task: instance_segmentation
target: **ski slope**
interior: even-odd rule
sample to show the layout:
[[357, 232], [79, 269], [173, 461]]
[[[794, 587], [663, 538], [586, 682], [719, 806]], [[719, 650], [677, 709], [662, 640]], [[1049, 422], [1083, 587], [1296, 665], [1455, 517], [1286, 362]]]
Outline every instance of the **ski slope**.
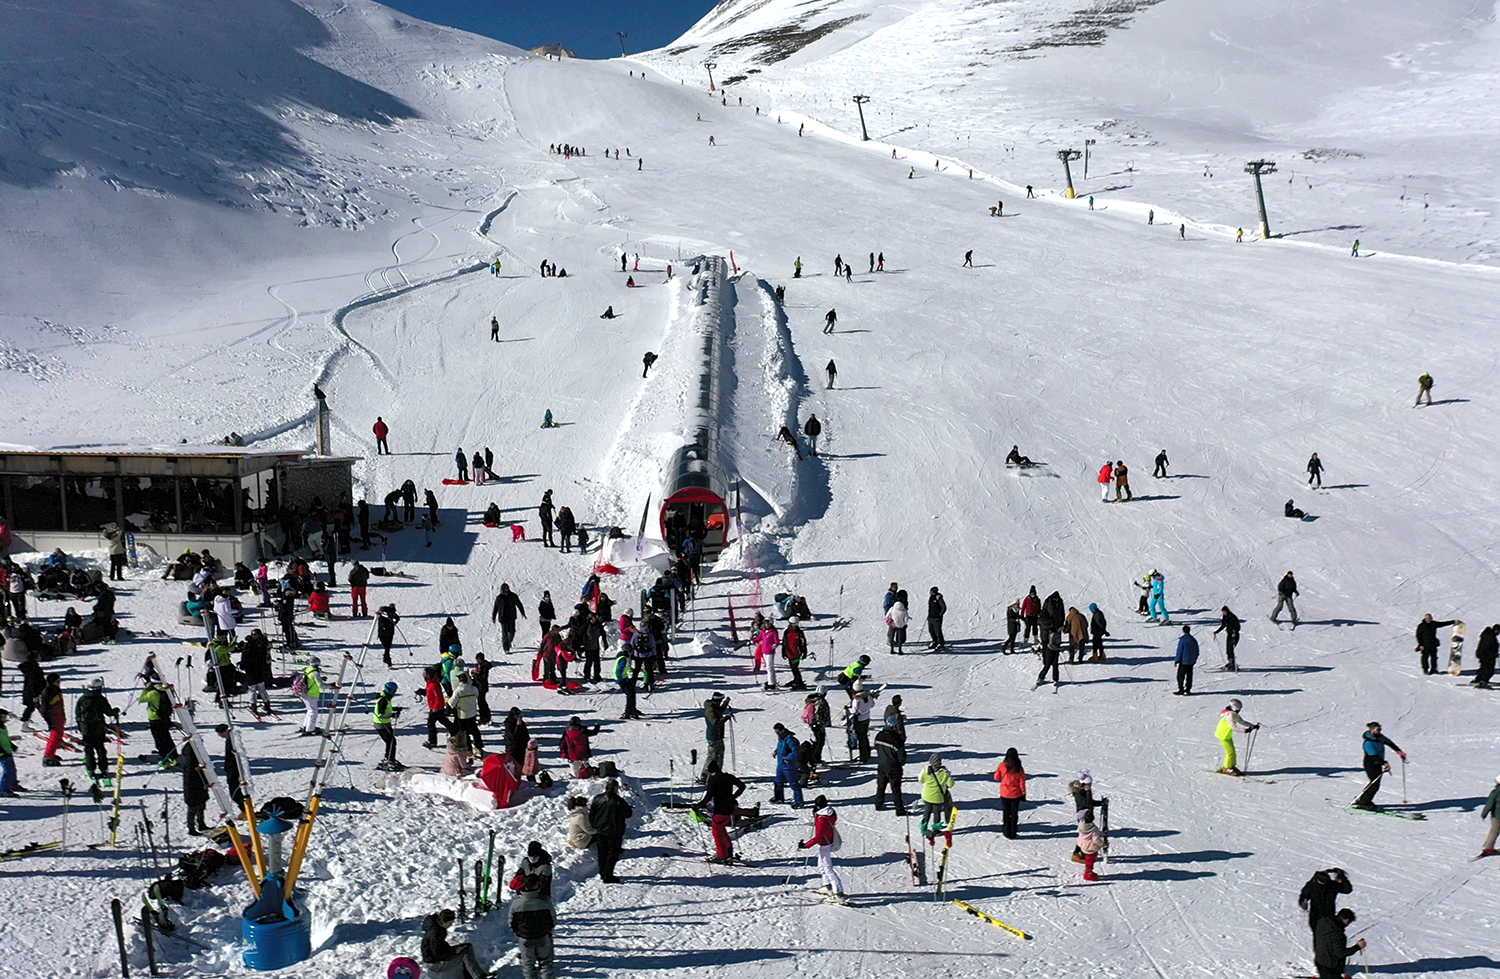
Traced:
[[[357, 3], [307, 5], [328, 36], [302, 52], [345, 78], [401, 99], [412, 112], [345, 142], [342, 124], [310, 122], [294, 130], [336, 174], [398, 172], [379, 216], [338, 230], [167, 195], [149, 222], [113, 198], [89, 204], [125, 230], [170, 221], [263, 248], [208, 274], [171, 249], [137, 255], [119, 319], [85, 285], [28, 274], [4, 293], [4, 400], [20, 408], [2, 439], [21, 444], [209, 442], [233, 427], [265, 446], [306, 447], [312, 380], [329, 392], [336, 454], [358, 455], [357, 489], [375, 504], [405, 477], [437, 490], [444, 520], [430, 551], [413, 529], [367, 560], [411, 576], [372, 582], [371, 605], [396, 602], [404, 618], [395, 669], [365, 662], [364, 690], [395, 678], [407, 704], [449, 614], [467, 649], [497, 658], [489, 701], [497, 717], [520, 705], [555, 776], [557, 736], [573, 713], [605, 726], [594, 747], [625, 770], [636, 812], [617, 886], [600, 885], [593, 856], [566, 848], [564, 795], [599, 791], [576, 784], [495, 814], [379, 785], [368, 714], [356, 714], [303, 874], [317, 953], [288, 974], [319, 979], [381, 974], [392, 955], [416, 953], [422, 915], [456, 903], [455, 878], [495, 828], [511, 865], [533, 837], [557, 859], [560, 975], [699, 976], [717, 965], [744, 975], [1290, 975], [1310, 972], [1309, 939], [1295, 893], [1315, 868], [1347, 868], [1373, 972], [1474, 977], [1494, 971], [1495, 862], [1470, 862], [1483, 835], [1477, 812], [1499, 769], [1492, 694], [1419, 673], [1410, 633], [1423, 612], [1466, 619], [1475, 638], [1493, 609], [1497, 416], [1486, 389], [1500, 343], [1476, 325], [1500, 296], [1496, 271], [1366, 239], [1367, 257], [1348, 258], [1346, 235], [1238, 243], [1213, 191], [1076, 200], [1023, 198], [1029, 168], [918, 152], [919, 141], [860, 145], [846, 122], [832, 128], [719, 99], [639, 62], [549, 62]], [[538, 596], [570, 605], [593, 560], [537, 546], [535, 506], [546, 488], [590, 526], [635, 528], [680, 437], [697, 355], [686, 343], [692, 258], [734, 253], [726, 342], [734, 370], [720, 429], [739, 470], [770, 498], [701, 589], [667, 684], [627, 723], [609, 686], [563, 700], [528, 681]], [[815, 615], [809, 635], [823, 682], [861, 652], [909, 716], [908, 802], [920, 762], [940, 749], [958, 781], [959, 828], [949, 866], [950, 893], [1031, 934], [1022, 942], [909, 885], [904, 821], [872, 810], [873, 767], [831, 769], [824, 790], [839, 811], [849, 908], [823, 904], [795, 843], [811, 834], [808, 812], [787, 810], [739, 843], [752, 868], [711, 868], [707, 830], [658, 804], [685, 798], [707, 693], [723, 689], [739, 708], [733, 755], [753, 802], [769, 798], [774, 722], [803, 733], [799, 696], [762, 691], [729, 627], [779, 590], [804, 593]], [[8, 905], [0, 942], [48, 976], [114, 975], [108, 899], [134, 900], [147, 875], [137, 850], [72, 848], [0, 865]], [[1031, 586], [1110, 617], [1109, 661], [1063, 668], [1062, 687], [1033, 690], [1036, 657], [1000, 655], [1005, 606]], [[120, 707], [146, 651], [172, 665], [195, 630], [174, 625], [180, 587], [142, 569], [119, 592], [123, 624], [138, 637], [58, 664], [70, 693], [102, 674]], [[181, 916], [196, 944], [164, 942], [170, 975], [245, 975], [235, 943], [248, 889], [226, 882], [191, 896]], [[1406, 792], [1425, 823], [1340, 812], [1361, 788], [1358, 736], [1373, 718], [1411, 755]], [[276, 721], [245, 728], [259, 795], [302, 794], [315, 746], [294, 736], [301, 709], [283, 693]], [[24, 800], [5, 800], [4, 847], [56, 830], [62, 803], [31, 736], [17, 736]], [[1111, 801], [1112, 847], [1099, 884], [1081, 883], [1067, 782], [1086, 768]], [[1174, 621], [1191, 624], [1205, 651], [1192, 697], [1172, 697], [1175, 629], [1147, 627], [1134, 613], [1136, 579], [1162, 570]], [[1217, 713], [1233, 695], [1260, 724], [1251, 782], [1218, 777]], [[994, 765], [1015, 745], [1031, 778], [1018, 841], [1002, 838]], [[173, 842], [184, 825], [178, 778], [130, 769], [125, 832], [169, 790]], [[896, 579], [917, 602], [907, 657], [887, 656], [879, 596]], [[522, 646], [505, 658], [487, 611], [502, 580], [523, 596]], [[491, 446], [502, 480], [487, 487], [445, 487], [454, 449]], [[310, 637], [326, 664], [368, 640], [340, 594], [333, 626]], [[460, 929], [486, 963], [517, 973], [502, 915]], [[1224, 603], [1245, 618], [1239, 674], [1222, 674], [1210, 632]], [[936, 584], [947, 597], [949, 651], [922, 656], [921, 595]], [[826, 426], [819, 457], [798, 463], [771, 437], [814, 411]], [[1102, 505], [1093, 476], [1105, 458], [1128, 462], [1135, 501]], [[1302, 627], [1280, 630], [1265, 619], [1285, 571], [1297, 573]], [[63, 207], [45, 232], [106, 266], [112, 242], [75, 232]], [[401, 760], [432, 771], [442, 756], [424, 751], [415, 707], [399, 726]], [[103, 814], [81, 796], [70, 814], [70, 841], [97, 842]], [[90, 339], [44, 342], [35, 318], [46, 303]], [[55, 181], [3, 190], [7, 214], [62, 192]], [[526, 544], [478, 523], [490, 500], [529, 529]], [[635, 570], [604, 586], [624, 609], [647, 580]], [[393, 456], [373, 456], [369, 429], [378, 413], [390, 424]], [[1314, 450], [1327, 466], [1323, 491], [1307, 490], [1302, 466]], [[1435, 375], [1437, 406], [1411, 408], [1420, 371]], [[1044, 466], [1021, 475], [1001, 463], [1012, 444]], [[132, 745], [147, 743], [140, 707], [126, 717]], [[1150, 460], [1165, 446], [1172, 477], [1152, 479]], [[852, 283], [833, 279], [835, 253], [855, 263]], [[1069, 54], [1109, 64], [1111, 45]], [[537, 275], [543, 258], [569, 271], [565, 279]], [[1316, 520], [1282, 518], [1288, 496]], [[560, 142], [587, 147], [583, 158], [549, 153]], [[886, 272], [865, 273], [869, 252], [885, 254]], [[784, 323], [767, 299], [785, 285]]]

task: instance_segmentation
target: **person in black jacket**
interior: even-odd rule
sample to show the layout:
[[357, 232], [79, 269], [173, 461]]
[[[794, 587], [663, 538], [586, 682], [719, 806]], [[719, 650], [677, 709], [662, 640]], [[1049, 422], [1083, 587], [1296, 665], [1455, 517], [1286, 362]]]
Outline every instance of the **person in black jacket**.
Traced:
[[817, 442], [822, 430], [822, 426], [815, 413], [810, 415], [803, 428], [803, 434], [808, 438], [810, 447], [810, 456], [817, 457]]
[[456, 920], [456, 913], [451, 909], [444, 909], [424, 917], [422, 925], [421, 958], [425, 975], [439, 979], [482, 979], [486, 974], [479, 964], [470, 943], [450, 944], [447, 940], [448, 931]]
[[1016, 638], [1021, 628], [1022, 620], [1019, 600], [1011, 603], [1006, 610], [1006, 618], [1007, 638], [1002, 647], [1002, 653], [1008, 655], [1015, 652]]
[[1278, 584], [1277, 589], [1278, 600], [1270, 616], [1272, 622], [1279, 625], [1278, 616], [1284, 606], [1289, 610], [1293, 629], [1299, 624], [1298, 615], [1295, 604], [1295, 598], [1299, 593], [1293, 573], [1289, 571]]
[[39, 661], [39, 652], [33, 649], [28, 651], [26, 658], [19, 667], [22, 677], [22, 697], [23, 711], [21, 715], [22, 730], [30, 729], [30, 717], [41, 708], [41, 698], [46, 686], [46, 677]]
[[357, 520], [360, 531], [361, 549], [368, 549], [370, 545], [369, 525], [370, 521], [370, 510], [369, 505], [365, 499], [361, 498], [357, 504]]
[[537, 606], [542, 635], [546, 636], [556, 618], [555, 610], [549, 590], [544, 590], [543, 595]]
[[1314, 928], [1314, 962], [1319, 979], [1344, 979], [1346, 959], [1366, 946], [1366, 940], [1360, 939], [1353, 946], [1347, 945], [1346, 927], [1356, 921], [1356, 915], [1352, 910], [1345, 908], [1332, 915], [1321, 918]]
[[379, 608], [377, 612], [377, 637], [382, 645], [384, 663], [388, 667], [392, 666], [391, 650], [396, 634], [396, 627], [401, 619], [393, 603]]
[[1334, 915], [1338, 895], [1352, 893], [1352, 885], [1343, 869], [1335, 867], [1316, 871], [1303, 887], [1298, 898], [1298, 905], [1308, 912], [1308, 927], [1315, 931], [1319, 919]]
[[555, 979], [553, 933], [555, 926], [555, 911], [551, 895], [552, 867], [550, 855], [538, 841], [532, 840], [509, 886], [513, 894], [508, 922], [518, 941], [518, 951], [523, 976]]
[[538, 516], [541, 524], [543, 547], [551, 547], [555, 546], [553, 523], [554, 506], [552, 500], [552, 490], [548, 489], [544, 493], [538, 508]]
[[105, 740], [111, 728], [106, 718], [113, 717], [118, 722], [120, 711], [109, 703], [103, 692], [104, 683], [101, 677], [90, 681], [86, 694], [80, 697], [75, 708], [75, 719], [83, 745], [85, 769], [90, 778], [96, 780], [107, 778], [110, 773], [105, 746]]
[[1110, 635], [1107, 629], [1107, 621], [1105, 615], [1098, 607], [1096, 603], [1091, 603], [1089, 607], [1090, 611], [1090, 630], [1092, 649], [1091, 662], [1104, 662], [1106, 658], [1104, 651], [1104, 639]]
[[[200, 767], [200, 763], [192, 742], [183, 745], [179, 753], [183, 778], [184, 801], [186, 806], [188, 827], [187, 831], [189, 835], [204, 835], [207, 831], [205, 820], [205, 812], [209, 797], [208, 784]], [[211, 764], [210, 760], [202, 764]]]
[[748, 786], [733, 774], [724, 772], [717, 761], [711, 761], [707, 767], [707, 777], [704, 796], [697, 808], [707, 806], [710, 811], [712, 832], [717, 855], [708, 862], [728, 864], [735, 859], [728, 831], [738, 810], [738, 800]]
[[251, 631], [242, 644], [239, 665], [245, 685], [250, 690], [250, 709], [255, 716], [274, 713], [267, 691], [267, 686], [271, 682], [273, 673], [269, 643], [263, 632], [258, 628]]
[[1241, 626], [1241, 620], [1226, 606], [1221, 607], [1221, 624], [1212, 634], [1217, 635], [1221, 632], [1225, 633], [1226, 670], [1233, 672], [1237, 670], [1235, 655], [1235, 649], [1240, 638]]
[[514, 640], [517, 616], [527, 617], [518, 595], [512, 591], [507, 582], [502, 584], [492, 606], [492, 623], [497, 623], [501, 626], [503, 651], [509, 653]]
[[1429, 612], [1424, 615], [1415, 630], [1416, 648], [1420, 655], [1420, 667], [1423, 673], [1429, 675], [1438, 673], [1437, 662], [1437, 654], [1439, 643], [1436, 629], [1453, 625], [1455, 620], [1434, 620]]
[[226, 724], [218, 724], [214, 730], [224, 739], [224, 754], [223, 761], [225, 782], [232, 800], [239, 806], [243, 806], [244, 794], [241, 782], [241, 774], [238, 756], [230, 736], [230, 727]]
[[476, 654], [474, 667], [470, 670], [470, 676], [477, 694], [477, 721], [480, 726], [489, 726], [492, 722], [492, 713], [487, 701], [487, 696], [489, 689], [489, 676], [492, 665], [482, 651]]
[[928, 602], [927, 621], [930, 640], [928, 650], [939, 651], [945, 649], [947, 644], [943, 632], [943, 619], [947, 610], [946, 600], [935, 585], [930, 590]]
[[1041, 645], [1042, 668], [1038, 675], [1036, 686], [1040, 687], [1045, 681], [1046, 672], [1051, 671], [1054, 688], [1059, 685], [1060, 632], [1065, 619], [1065, 608], [1059, 592], [1053, 591], [1043, 603], [1038, 619], [1039, 638]]
[[594, 799], [589, 808], [589, 820], [595, 831], [595, 843], [598, 855], [600, 878], [604, 883], [620, 883], [620, 878], [615, 875], [615, 866], [621, 855], [627, 822], [634, 809], [619, 796], [617, 779], [609, 779], [604, 792]]
[[1500, 623], [1486, 627], [1480, 634], [1475, 651], [1479, 667], [1471, 684], [1483, 688], [1488, 688], [1495, 671], [1497, 655], [1500, 650], [1500, 638], [1496, 638], [1500, 631]]
[[460, 641], [458, 629], [451, 616], [448, 616], [440, 629], [438, 644], [440, 654], [448, 651], [454, 646], [460, 645]]
[[900, 730], [899, 717], [892, 715], [886, 717], [883, 729], [876, 735], [874, 742], [877, 758], [877, 777], [874, 807], [877, 811], [885, 809], [885, 797], [887, 786], [889, 786], [897, 817], [908, 815], [902, 792], [903, 768], [907, 758], [905, 739]]

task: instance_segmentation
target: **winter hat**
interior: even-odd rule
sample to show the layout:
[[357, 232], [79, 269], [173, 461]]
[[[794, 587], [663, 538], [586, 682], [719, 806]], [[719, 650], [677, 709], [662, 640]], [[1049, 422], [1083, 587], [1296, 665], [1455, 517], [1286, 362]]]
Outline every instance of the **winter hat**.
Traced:
[[539, 841], [533, 840], [528, 845], [527, 856], [534, 860], [540, 858], [545, 852], [543, 845]]
[[1496, 783], [1500, 785], [1500, 775], [1496, 775]]
[[102, 678], [96, 677], [89, 682], [88, 687], [89, 690], [102, 690], [104, 687], [104, 682]]
[[717, 701], [723, 699], [723, 694], [717, 691], [712, 694], [710, 699]]
[[793, 616], [789, 618], [788, 623], [789, 627], [797, 627], [799, 624], [799, 618]]
[[892, 697], [891, 702], [894, 705], [899, 707], [902, 702], [902, 696], [899, 694], [897, 694]]
[[943, 759], [941, 753], [935, 752], [929, 757], [928, 767], [931, 769], [943, 768]]
[[821, 809], [826, 807], [828, 803], [825, 795], [818, 795], [814, 801], [814, 809]]
[[1228, 705], [1232, 710], [1237, 711], [1242, 710], [1242, 702], [1237, 698], [1235, 698], [1230, 700]]
[[1082, 785], [1092, 785], [1093, 780], [1089, 772], [1083, 771], [1079, 773], [1077, 781]]
[[853, 683], [852, 688], [853, 692], [857, 694], [863, 692], [866, 688], [862, 680], [857, 680]]
[[1098, 607], [1096, 603], [1090, 603], [1088, 607], [1091, 612], [1098, 612]]

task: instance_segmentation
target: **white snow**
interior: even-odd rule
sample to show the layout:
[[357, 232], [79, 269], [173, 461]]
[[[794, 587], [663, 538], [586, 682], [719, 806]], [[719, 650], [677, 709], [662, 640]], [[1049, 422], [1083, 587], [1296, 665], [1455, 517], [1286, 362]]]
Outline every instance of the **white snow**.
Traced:
[[[1467, 5], [1366, 4], [1358, 33], [1343, 5], [1312, 4], [1300, 29], [1286, 9], [1162, 2], [1097, 46], [975, 68], [965, 88], [921, 78], [947, 36], [976, 46], [1017, 19], [1038, 37], [1061, 4], [828, 6], [873, 17], [731, 90], [727, 108], [686, 70], [702, 52], [603, 63], [546, 61], [363, 2], [242, 0], [213, 7], [109, 5], [97, 16], [6, 6], [0, 219], [10, 273], [0, 283], [0, 392], [9, 408], [4, 444], [207, 444], [235, 429], [259, 447], [307, 448], [313, 380], [330, 394], [336, 454], [360, 456], [356, 488], [375, 504], [405, 477], [438, 491], [444, 522], [430, 551], [412, 529], [368, 560], [414, 577], [374, 579], [370, 604], [397, 602], [412, 649], [366, 662], [364, 689], [396, 678], [408, 705], [444, 616], [454, 615], [468, 651], [497, 656], [491, 708], [522, 707], [556, 776], [558, 734], [572, 713], [606, 725], [595, 747], [625, 771], [637, 813], [616, 887], [564, 842], [566, 787], [501, 813], [377, 785], [378, 741], [357, 712], [302, 875], [317, 953], [288, 975], [381, 976], [392, 955], [416, 953], [421, 915], [456, 902], [456, 875], [496, 829], [510, 866], [533, 837], [558, 860], [560, 975], [701, 976], [718, 965], [746, 975], [1284, 975], [1310, 972], [1309, 934], [1294, 895], [1315, 868], [1346, 867], [1373, 970], [1414, 976], [1492, 973], [1496, 863], [1477, 861], [1480, 803], [1500, 769], [1492, 694], [1418, 672], [1411, 633], [1422, 612], [1469, 621], [1469, 653], [1494, 604], [1498, 427], [1488, 393], [1500, 344], [1482, 325], [1500, 296], [1484, 215], [1421, 220], [1391, 203], [1399, 170], [1481, 212], [1483, 151], [1494, 114], [1476, 111], [1494, 26], [1460, 24]], [[816, 902], [799, 850], [810, 819], [790, 810], [740, 844], [755, 868], [709, 868], [707, 830], [656, 804], [685, 797], [708, 690], [725, 689], [740, 709], [734, 755], [754, 802], [769, 797], [773, 722], [803, 731], [799, 695], [761, 693], [729, 625], [780, 590], [807, 595], [820, 674], [865, 652], [910, 716], [909, 799], [919, 761], [940, 748], [960, 781], [951, 893], [1032, 934], [1023, 943], [909, 886], [903, 821], [871, 810], [872, 769], [833, 769], [826, 790], [839, 812], [850, 909]], [[612, 684], [562, 700], [528, 680], [541, 589], [567, 609], [593, 562], [537, 546], [535, 506], [546, 487], [591, 527], [635, 529], [681, 431], [697, 364], [688, 291], [692, 258], [732, 253], [732, 389], [721, 392], [724, 447], [765, 501], [699, 593], [669, 683], [627, 724]], [[184, 828], [178, 778], [131, 768], [121, 849], [95, 851], [103, 813], [75, 798], [67, 849], [0, 863], [0, 947], [41, 976], [114, 975], [109, 898], [134, 909], [145, 878], [133, 826], [169, 792], [174, 849]], [[1031, 586], [1110, 616], [1109, 662], [1063, 668], [1063, 686], [1032, 691], [1036, 657], [999, 655], [1006, 605]], [[182, 586], [142, 570], [120, 590], [127, 641], [57, 664], [70, 694], [99, 674], [123, 707], [146, 651], [172, 665], [199, 630], [174, 624]], [[1147, 101], [1146, 62], [1172, 64], [1187, 95], [1146, 123], [1156, 141], [1126, 177], [1113, 128], [1095, 209], [1056, 197], [1052, 151], [1099, 120]], [[1254, 223], [1241, 157], [1310, 145], [1366, 152], [1286, 168], [1342, 189], [1272, 200], [1273, 229], [1357, 228], [1236, 245], [1233, 228]], [[169, 975], [245, 974], [235, 942], [249, 889], [229, 875], [182, 910], [186, 933], [210, 948], [164, 941]], [[1361, 787], [1358, 736], [1373, 718], [1410, 754], [1407, 794], [1425, 823], [1339, 812]], [[283, 692], [280, 720], [245, 729], [259, 796], [303, 793], [315, 746], [292, 735], [301, 710]], [[55, 836], [62, 803], [36, 740], [13, 727], [27, 799], [5, 801], [0, 847]], [[1113, 848], [1098, 885], [1080, 882], [1066, 782], [1084, 768], [1112, 801]], [[1192, 698], [1172, 697], [1172, 629], [1146, 628], [1135, 615], [1134, 579], [1162, 570], [1174, 620], [1191, 624], [1205, 651]], [[1252, 767], [1275, 784], [1218, 778], [1217, 713], [1231, 694], [1262, 724]], [[1014, 745], [1032, 777], [1019, 841], [1001, 837], [994, 765]], [[862, 146], [850, 112], [828, 109], [830, 76], [900, 109]], [[893, 579], [911, 592], [915, 615], [908, 658], [886, 655], [879, 596]], [[486, 614], [501, 580], [518, 590], [530, 615], [509, 658]], [[491, 446], [502, 480], [487, 487], [445, 487], [454, 449]], [[1226, 602], [1246, 620], [1239, 675], [1221, 674], [1209, 630]], [[825, 426], [820, 458], [797, 463], [771, 437], [815, 411]], [[923, 656], [922, 596], [935, 584], [947, 595], [949, 652]], [[1092, 475], [1107, 457], [1131, 465], [1135, 503], [1101, 505]], [[486, 964], [515, 963], [501, 914], [464, 929]], [[326, 659], [367, 640], [341, 593], [333, 626], [312, 639]], [[1278, 578], [1297, 572], [1303, 627], [1283, 632], [1266, 621]], [[415, 706], [401, 722], [401, 760], [435, 771], [441, 756], [423, 751]], [[742, 27], [702, 24], [686, 40], [703, 43], [776, 23], [776, 3]], [[522, 544], [477, 519], [492, 499], [534, 539]], [[645, 570], [605, 583], [621, 609], [636, 605]], [[1225, 120], [1207, 93], [1236, 51]], [[1324, 491], [1306, 490], [1302, 465], [1315, 450], [1328, 466]], [[1001, 464], [1012, 443], [1046, 467], [1021, 476]], [[1435, 407], [1411, 409], [1420, 371], [1436, 375]], [[393, 456], [371, 454], [375, 415], [390, 423]], [[61, 168], [21, 176], [15, 144]], [[139, 706], [127, 716], [132, 754], [149, 744]], [[1173, 478], [1152, 480], [1150, 459], [1165, 446]], [[856, 266], [852, 284], [831, 277], [836, 252]], [[573, 160], [547, 152], [561, 141], [588, 148]], [[1288, 496], [1317, 520], [1283, 519]], [[641, 262], [627, 291], [619, 254]], [[767, 297], [786, 285], [785, 324]], [[19, 709], [13, 673], [0, 703]], [[569, 277], [538, 277], [544, 257]], [[643, 352], [662, 356], [643, 382]]]

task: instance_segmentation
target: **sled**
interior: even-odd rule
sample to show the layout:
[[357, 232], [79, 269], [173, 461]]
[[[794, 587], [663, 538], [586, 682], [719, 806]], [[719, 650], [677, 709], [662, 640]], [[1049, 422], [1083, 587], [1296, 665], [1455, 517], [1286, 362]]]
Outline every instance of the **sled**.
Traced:
[[[542, 681], [542, 685], [547, 689], [556, 691], [559, 687], [557, 680], [547, 679]], [[572, 692], [582, 689], [582, 685], [578, 682], [569, 680], [567, 684], [567, 691]]]
[[441, 483], [444, 485], [468, 485], [469, 481], [465, 480], [448, 478], [444, 478]]

